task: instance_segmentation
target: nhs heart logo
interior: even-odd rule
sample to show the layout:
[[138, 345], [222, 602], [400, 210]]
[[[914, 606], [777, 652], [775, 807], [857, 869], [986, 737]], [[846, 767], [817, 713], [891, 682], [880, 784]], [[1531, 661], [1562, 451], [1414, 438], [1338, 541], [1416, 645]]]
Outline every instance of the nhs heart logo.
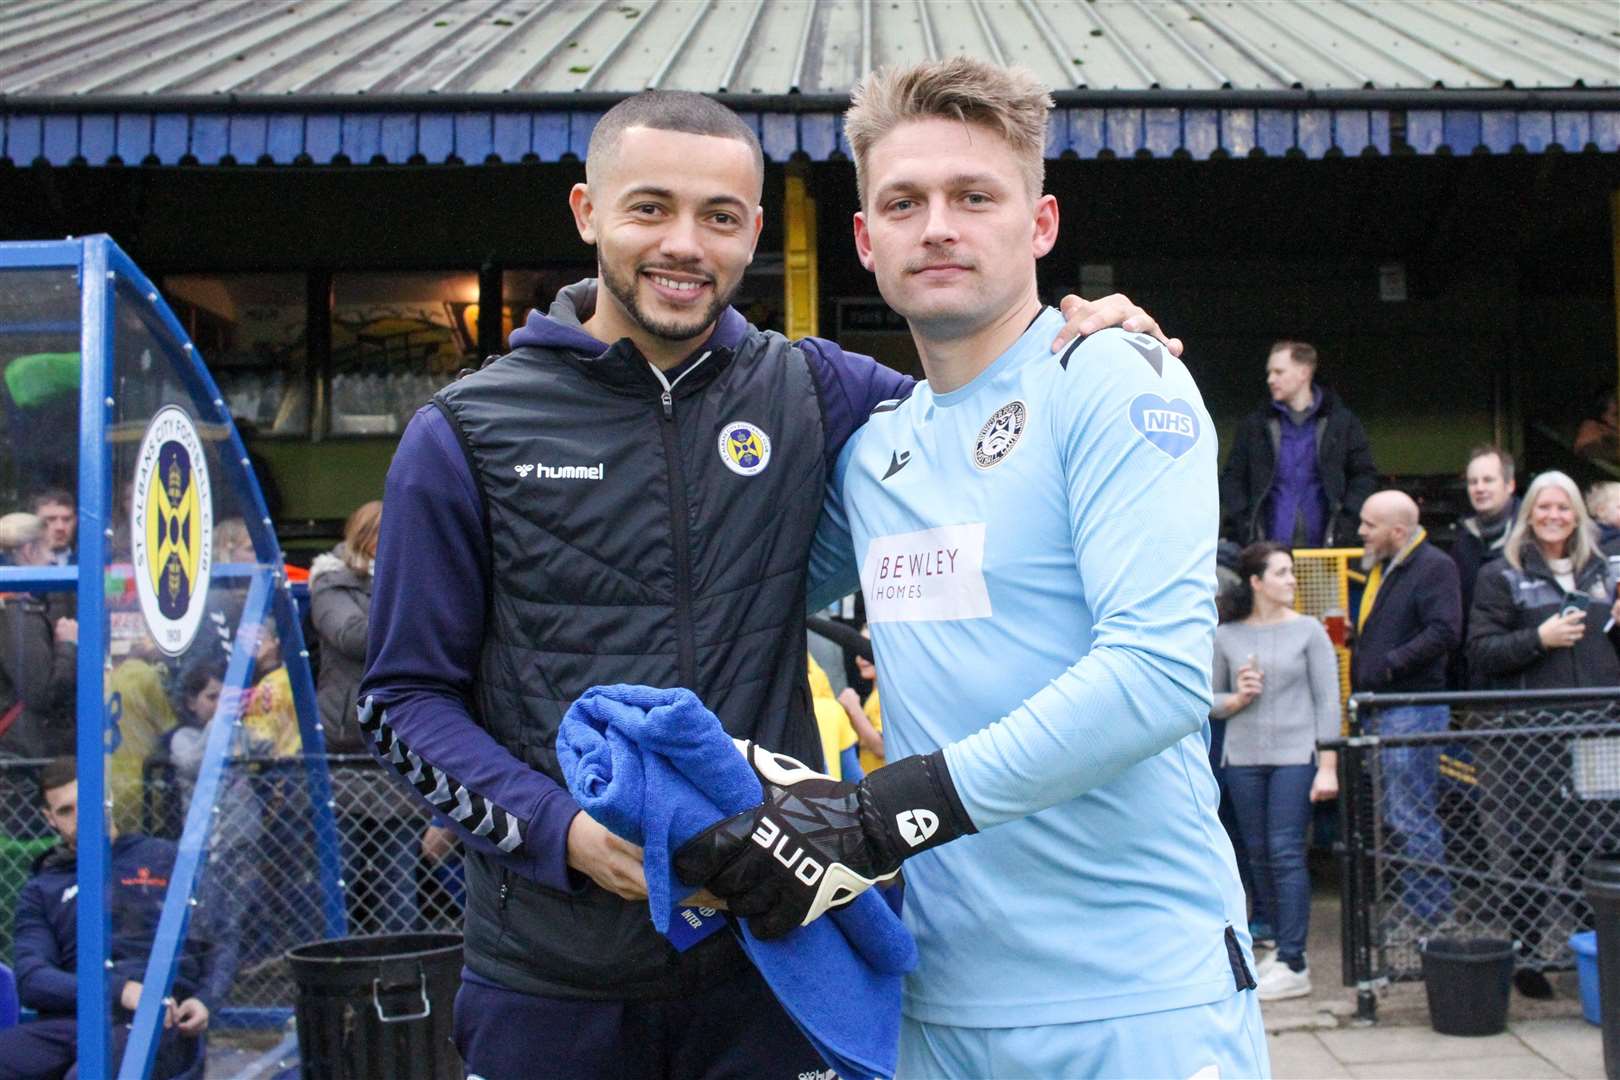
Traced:
[[1143, 393], [1131, 402], [1129, 412], [1131, 424], [1149, 443], [1173, 458], [1179, 458], [1196, 444], [1200, 435], [1200, 424], [1196, 414], [1188, 403], [1181, 399], [1167, 400], [1154, 393]]

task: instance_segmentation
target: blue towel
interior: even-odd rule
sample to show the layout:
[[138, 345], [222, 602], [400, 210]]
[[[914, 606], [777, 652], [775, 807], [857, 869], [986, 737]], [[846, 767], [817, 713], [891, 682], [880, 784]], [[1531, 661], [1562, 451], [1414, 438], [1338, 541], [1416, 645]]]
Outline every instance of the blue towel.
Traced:
[[[674, 852], [687, 840], [720, 819], [761, 804], [763, 793], [756, 776], [715, 717], [690, 690], [620, 685], [591, 688], [571, 707], [562, 722], [557, 741], [559, 759], [573, 796], [585, 812], [620, 837], [643, 848], [651, 918], [661, 932], [667, 931], [672, 914], [695, 888], [678, 880], [673, 869]], [[848, 1080], [893, 1076], [898, 1054], [901, 977], [916, 964], [916, 945], [888, 904], [871, 889], [854, 902], [775, 941], [760, 941], [737, 919], [742, 945], [790, 1016], [830, 1066]]]

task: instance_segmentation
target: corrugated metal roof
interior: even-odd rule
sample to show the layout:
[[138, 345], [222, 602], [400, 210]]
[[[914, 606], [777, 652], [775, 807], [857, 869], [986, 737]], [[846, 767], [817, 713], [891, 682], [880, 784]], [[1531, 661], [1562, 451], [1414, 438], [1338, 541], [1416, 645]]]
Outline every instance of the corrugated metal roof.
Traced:
[[1620, 88], [1620, 3], [1611, 0], [731, 0], [14, 0], [0, 8], [0, 94], [13, 109], [33, 98], [230, 95], [238, 99], [287, 97], [627, 93], [655, 86], [734, 94], [842, 95], [870, 68], [962, 52], [1030, 67], [1058, 91], [1234, 91]]

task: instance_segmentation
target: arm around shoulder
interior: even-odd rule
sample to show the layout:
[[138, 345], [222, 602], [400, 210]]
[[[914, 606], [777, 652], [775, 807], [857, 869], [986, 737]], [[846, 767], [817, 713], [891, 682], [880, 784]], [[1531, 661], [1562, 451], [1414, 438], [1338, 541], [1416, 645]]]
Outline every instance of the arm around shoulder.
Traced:
[[846, 352], [836, 343], [820, 338], [806, 338], [796, 343], [805, 356], [821, 398], [827, 451], [830, 459], [836, 456], [854, 431], [863, 426], [876, 406], [884, 401], [908, 397], [915, 383], [911, 377], [884, 366], [871, 357], [862, 354]]

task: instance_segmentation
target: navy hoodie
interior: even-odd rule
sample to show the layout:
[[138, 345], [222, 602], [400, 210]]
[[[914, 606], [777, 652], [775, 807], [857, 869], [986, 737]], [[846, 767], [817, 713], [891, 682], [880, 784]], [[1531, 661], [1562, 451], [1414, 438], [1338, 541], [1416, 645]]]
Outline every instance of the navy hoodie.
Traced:
[[[558, 890], [571, 891], [566, 848], [568, 828], [579, 808], [565, 788], [512, 755], [475, 721], [470, 711], [486, 619], [490, 547], [478, 490], [454, 430], [432, 404], [418, 411], [405, 432], [388, 474], [384, 500], [387, 523], [375, 568], [367, 667], [359, 700], [371, 698], [415, 756], [457, 778], [469, 791], [524, 821], [522, 846], [507, 854], [487, 839], [453, 825], [461, 841], [531, 880]], [[880, 401], [908, 396], [914, 381], [864, 356], [846, 353], [833, 342], [812, 338], [799, 341], [820, 388], [829, 463]], [[536, 311], [510, 338], [511, 347], [540, 346], [600, 355], [610, 346], [590, 336], [579, 323], [594, 307], [595, 281], [566, 288], [546, 316]], [[713, 347], [734, 348], [751, 330], [737, 310], [726, 308], [709, 339], [692, 352], [695, 358]]]
[[[75, 853], [61, 845], [43, 854], [19, 895], [15, 916], [14, 967], [20, 1002], [45, 1017], [75, 1015], [77, 1004], [76, 910], [79, 893]], [[143, 981], [178, 848], [170, 841], [131, 833], [112, 841], [109, 880], [111, 917], [109, 997], [116, 1018], [126, 1021], [130, 1015], [117, 1004], [126, 980]], [[176, 970], [172, 994], [178, 1001], [197, 996], [212, 1014], [225, 999], [234, 975], [233, 965], [222, 959], [236, 954], [218, 935], [238, 933], [237, 927], [206, 930], [204, 920], [193, 919], [185, 950]]]

